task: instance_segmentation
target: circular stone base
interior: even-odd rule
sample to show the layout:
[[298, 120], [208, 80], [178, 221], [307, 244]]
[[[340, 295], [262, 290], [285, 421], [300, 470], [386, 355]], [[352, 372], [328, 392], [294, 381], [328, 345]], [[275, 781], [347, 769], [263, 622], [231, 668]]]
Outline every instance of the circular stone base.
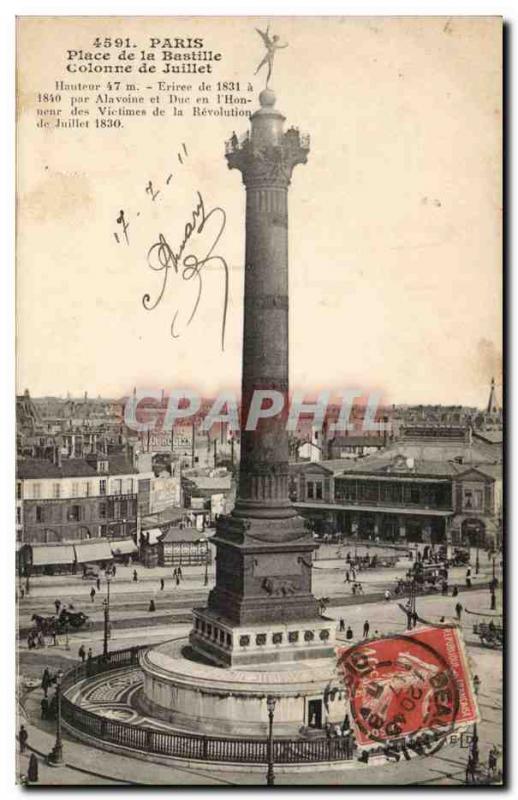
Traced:
[[259, 670], [251, 668], [222, 668], [201, 662], [185, 639], [166, 643], [141, 653], [139, 659], [144, 678], [143, 692], [139, 697], [139, 703], [148, 714], [167, 721], [188, 732], [233, 736], [265, 737], [268, 729], [267, 695], [275, 697], [275, 736], [296, 736], [302, 727], [323, 726], [325, 722], [341, 724], [346, 712], [346, 702], [340, 673], [334, 658], [273, 665], [270, 670], [266, 665]]

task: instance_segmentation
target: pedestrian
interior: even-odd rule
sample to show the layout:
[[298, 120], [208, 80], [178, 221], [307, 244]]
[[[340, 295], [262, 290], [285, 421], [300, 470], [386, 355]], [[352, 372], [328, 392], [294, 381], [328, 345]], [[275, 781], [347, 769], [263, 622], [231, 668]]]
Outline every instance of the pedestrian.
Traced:
[[346, 633], [346, 640], [351, 640], [353, 637], [353, 632], [351, 627], [350, 624], [347, 628]]
[[44, 696], [41, 701], [40, 706], [41, 704], [41, 719], [43, 720], [47, 719], [48, 715], [49, 707], [49, 702], [46, 696]]
[[88, 661], [91, 661], [93, 657], [92, 649], [91, 646], [88, 650], [87, 657]]
[[156, 610], [155, 603], [153, 599], [151, 599], [150, 602], [148, 611], [151, 612], [155, 612]]
[[473, 754], [469, 753], [468, 760], [466, 768], [465, 782], [466, 784], [470, 783], [474, 783], [476, 780], [476, 768], [477, 764]]
[[448, 583], [444, 580], [442, 583], [442, 587], [441, 592], [443, 596], [446, 596], [448, 593]]
[[363, 630], [363, 638], [367, 638], [369, 634], [370, 626], [369, 622], [367, 619], [364, 623]]
[[471, 588], [472, 582], [470, 577], [466, 577], [466, 586], [467, 588]]
[[356, 570], [353, 568], [352, 567], [351, 574], [352, 572], [352, 577], [355, 582], [356, 579]]
[[175, 567], [173, 571], [173, 579], [175, 580], [177, 576], [177, 568]]
[[340, 632], [344, 632], [345, 630], [345, 623], [343, 619], [344, 618], [340, 618], [339, 623], [339, 630]]
[[85, 648], [83, 644], [81, 644], [78, 651], [78, 655], [82, 662], [84, 663], [86, 657], [86, 653]]
[[116, 567], [115, 562], [112, 567], [112, 574], [115, 579], [116, 573]]
[[488, 770], [490, 774], [494, 774], [497, 769], [498, 758], [499, 752], [497, 746], [493, 745], [489, 752], [488, 759]]
[[56, 615], [59, 615], [59, 611], [61, 606], [61, 602], [58, 598], [54, 601], [54, 605], [56, 610]]
[[28, 733], [23, 724], [20, 727], [18, 738], [19, 739], [20, 753], [24, 752], [27, 745], [28, 739]]
[[97, 589], [99, 592], [101, 588], [101, 584], [100, 577], [97, 577], [96, 582]]
[[471, 568], [468, 568], [466, 572], [466, 579], [471, 577]]
[[46, 645], [45, 638], [42, 630], [38, 631], [37, 640], [38, 647], [45, 647]]
[[96, 596], [96, 591], [94, 587], [92, 587], [90, 591], [91, 602], [93, 603], [94, 602], [95, 594]]
[[412, 627], [412, 612], [410, 609], [406, 609], [407, 623], [407, 628], [409, 631]]
[[458, 589], [457, 585], [454, 585], [452, 592], [452, 597], [457, 597], [458, 593]]
[[181, 567], [181, 565], [180, 565], [177, 572], [178, 576], [181, 580], [183, 579], [183, 575]]
[[20, 593], [20, 599], [24, 599], [25, 592], [23, 586], [21, 586], [19, 591]]
[[344, 583], [345, 582], [350, 583], [350, 574], [349, 570], [346, 570], [345, 577]]
[[439, 623], [444, 623], [445, 621], [445, 617], [443, 616], [441, 616], [439, 621], [441, 622]]
[[391, 595], [389, 590], [386, 590], [384, 594], [385, 601], [389, 601], [391, 599]]
[[358, 582], [357, 587], [358, 593], [360, 594], [364, 594], [363, 586], [362, 584]]
[[416, 611], [414, 610], [411, 615], [412, 620], [412, 624], [413, 628], [415, 628], [417, 624], [418, 619], [418, 615]]
[[36, 754], [33, 752], [30, 757], [28, 766], [27, 779], [29, 783], [38, 783], [38, 760]]
[[178, 587], [180, 583], [180, 577], [177, 571], [176, 578], [176, 586]]
[[43, 690], [45, 698], [48, 696], [48, 690], [52, 682], [52, 679], [48, 667], [45, 667], [42, 677], [41, 686]]
[[463, 608], [462, 604], [459, 602], [458, 602], [455, 607], [456, 615], [457, 615], [457, 619], [460, 623]]
[[133, 582], [137, 582], [138, 580], [138, 575], [136, 570], [134, 570], [133, 573]]
[[356, 583], [354, 583], [351, 590], [353, 595], [356, 595]]
[[30, 631], [27, 637], [27, 644], [28, 650], [30, 650], [34, 648], [34, 640], [33, 633]]
[[58, 645], [57, 634], [57, 627], [54, 625], [52, 629], [51, 634], [53, 641], [53, 645], [56, 646]]
[[161, 578], [160, 581], [160, 590], [163, 591], [165, 587], [165, 582], [163, 578]]

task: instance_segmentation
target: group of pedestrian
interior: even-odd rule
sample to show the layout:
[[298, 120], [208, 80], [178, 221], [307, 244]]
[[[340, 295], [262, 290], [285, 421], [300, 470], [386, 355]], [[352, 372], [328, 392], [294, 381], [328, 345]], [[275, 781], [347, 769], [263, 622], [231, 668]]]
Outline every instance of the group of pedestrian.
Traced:
[[[38, 783], [38, 760], [36, 754], [32, 752], [29, 759], [26, 781], [29, 783]], [[18, 735], [19, 748], [20, 754], [24, 754], [28, 744], [28, 733], [23, 723], [20, 727]]]
[[173, 573], [173, 581], [174, 579], [176, 583], [176, 587], [180, 585], [180, 581], [183, 580], [183, 575], [182, 571], [181, 566], [179, 566], [174, 568]]
[[29, 650], [37, 648], [41, 648], [46, 646], [45, 637], [42, 630], [34, 631], [36, 630], [30, 630], [27, 636], [27, 645]]
[[90, 661], [93, 657], [92, 648], [90, 647], [87, 653], [83, 644], [81, 644], [78, 651], [78, 656], [83, 664], [86, 660]]
[[353, 595], [362, 594], [364, 594], [363, 586], [360, 582], [356, 582], [352, 584], [351, 590]]
[[353, 637], [353, 631], [350, 625], [348, 625], [346, 629], [346, 627], [345, 622], [343, 618], [340, 618], [339, 623], [339, 631], [341, 632], [345, 632], [345, 636], [346, 640], [351, 640]]

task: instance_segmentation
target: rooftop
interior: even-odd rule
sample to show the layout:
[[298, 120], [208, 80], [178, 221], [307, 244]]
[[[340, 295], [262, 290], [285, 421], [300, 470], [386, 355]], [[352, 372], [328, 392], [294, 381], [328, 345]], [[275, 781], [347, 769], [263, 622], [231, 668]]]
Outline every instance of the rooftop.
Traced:
[[121, 475], [136, 474], [137, 470], [133, 466], [123, 455], [117, 454], [113, 455], [102, 456], [100, 460], [107, 461], [108, 469], [102, 473], [98, 472], [93, 461], [89, 462], [84, 459], [63, 458], [60, 465], [46, 459], [38, 459], [34, 458], [18, 459], [17, 464], [17, 476], [19, 480], [39, 478], [43, 479], [77, 477], [90, 477], [106, 475]]

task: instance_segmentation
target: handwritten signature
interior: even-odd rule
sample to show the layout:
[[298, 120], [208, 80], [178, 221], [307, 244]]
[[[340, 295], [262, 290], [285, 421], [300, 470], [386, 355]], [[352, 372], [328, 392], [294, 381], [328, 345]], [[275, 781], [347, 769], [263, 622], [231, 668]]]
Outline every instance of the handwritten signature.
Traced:
[[[159, 234], [158, 239], [149, 249], [147, 255], [148, 266], [154, 271], [162, 274], [162, 285], [156, 298], [153, 302], [150, 294], [146, 293], [142, 299], [144, 308], [149, 311], [156, 309], [164, 298], [168, 284], [170, 270], [180, 279], [187, 282], [192, 280], [196, 282], [196, 295], [185, 324], [186, 328], [194, 318], [202, 296], [203, 283], [202, 272], [209, 265], [216, 265], [222, 269], [224, 278], [221, 331], [221, 349], [224, 350], [229, 288], [229, 271], [227, 263], [222, 256], [214, 253], [226, 226], [226, 212], [220, 207], [215, 207], [207, 212], [201, 193], [197, 191], [197, 203], [191, 214], [191, 219], [185, 224], [183, 240], [176, 250], [171, 247], [162, 233]], [[189, 251], [202, 241], [197, 239], [196, 234], [202, 235], [209, 223], [213, 221], [215, 228], [209, 227], [209, 245], [201, 248], [204, 254], [201, 258]], [[179, 338], [177, 326], [180, 309], [176, 309], [171, 324], [170, 330], [172, 338]]]

